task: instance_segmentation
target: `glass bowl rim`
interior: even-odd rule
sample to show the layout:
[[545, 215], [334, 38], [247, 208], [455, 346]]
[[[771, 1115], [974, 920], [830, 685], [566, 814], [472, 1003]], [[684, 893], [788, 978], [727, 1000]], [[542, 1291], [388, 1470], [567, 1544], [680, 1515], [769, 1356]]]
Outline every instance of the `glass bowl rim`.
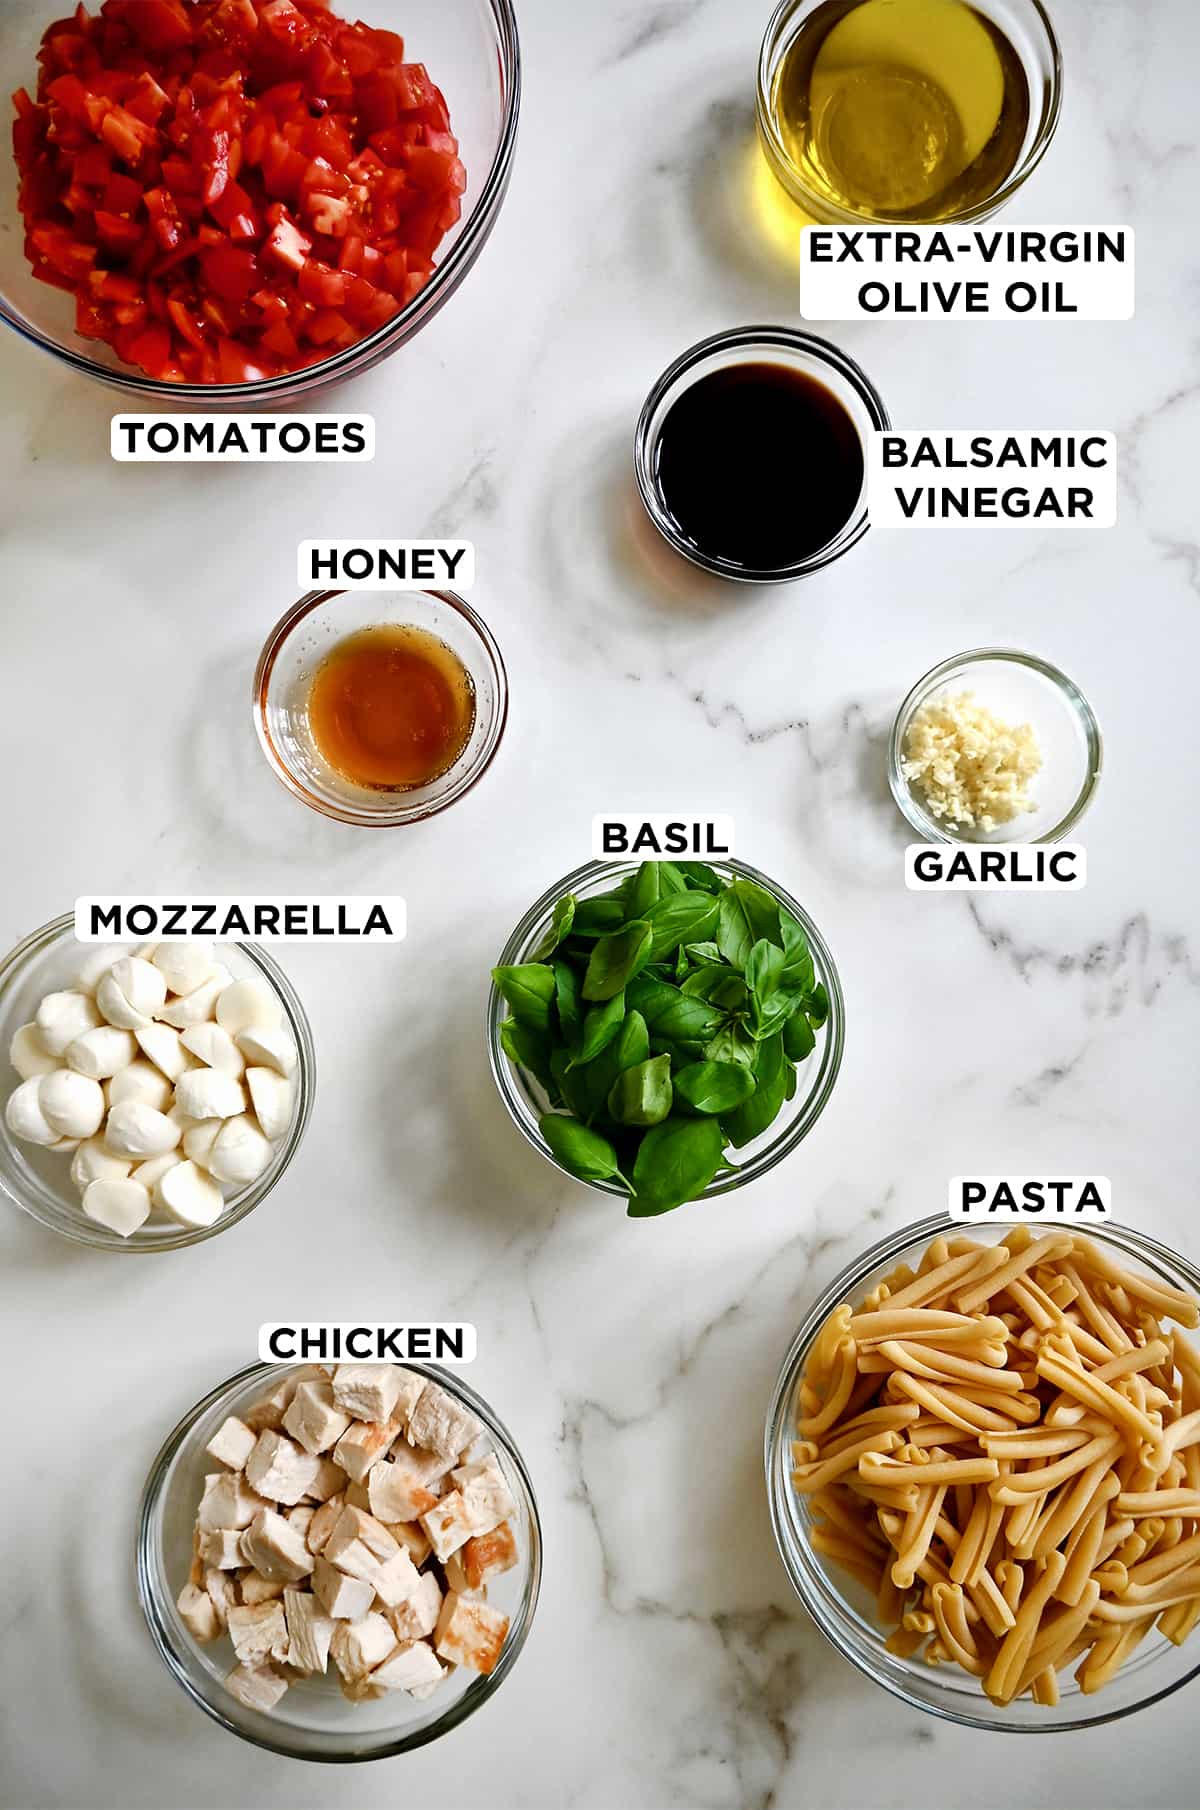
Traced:
[[986, 843], [967, 843], [949, 833], [922, 809], [902, 771], [904, 739], [914, 713], [955, 671], [974, 661], [988, 661], [1022, 666], [1048, 681], [1071, 707], [1084, 733], [1088, 759], [1084, 779], [1071, 806], [1059, 822], [1034, 839], [1034, 846], [1060, 842], [1081, 819], [1094, 799], [1103, 771], [1103, 739], [1098, 720], [1086, 695], [1061, 669], [1041, 657], [1010, 647], [984, 646], [969, 649], [942, 661], [919, 678], [902, 701], [895, 716], [888, 744], [888, 781], [895, 804], [912, 829], [928, 842], [957, 846], [986, 847]]
[[[200, 1244], [233, 1228], [261, 1204], [283, 1178], [297, 1154], [311, 1118], [316, 1094], [316, 1054], [311, 1028], [304, 1006], [287, 975], [267, 949], [250, 942], [231, 943], [263, 974], [280, 998], [297, 1046], [297, 1102], [291, 1128], [268, 1169], [210, 1227], [178, 1228], [164, 1237], [140, 1243], [96, 1227], [79, 1212], [77, 1220], [62, 1225], [49, 1220], [17, 1191], [6, 1176], [0, 1172], [0, 1193], [43, 1228], [86, 1248], [139, 1257], [150, 1257]], [[21, 973], [30, 960], [74, 935], [74, 913], [64, 913], [29, 933], [0, 960], [0, 990]]]
[[[252, 703], [255, 730], [259, 745], [274, 775], [293, 796], [325, 817], [360, 828], [387, 829], [423, 822], [442, 812], [468, 794], [490, 769], [503, 739], [509, 714], [509, 691], [506, 667], [498, 644], [486, 621], [455, 591], [432, 589], [396, 590], [395, 596], [424, 596], [461, 617], [482, 650], [492, 680], [493, 706], [479, 754], [445, 795], [417, 807], [397, 805], [388, 811], [373, 811], [316, 797], [300, 779], [278, 749], [268, 724], [266, 704], [276, 663], [291, 635], [312, 613], [342, 596], [387, 596], [394, 593], [356, 591], [352, 586], [309, 592], [289, 607], [270, 630], [257, 662], [253, 680]], [[397, 800], [409, 795], [397, 792]]]
[[[779, 0], [764, 32], [757, 68], [756, 107], [758, 128], [777, 180], [783, 181], [782, 171], [787, 171], [786, 189], [809, 200], [814, 224], [895, 226], [922, 223], [850, 211], [815, 193], [801, 178], [787, 153], [771, 112], [772, 62], [784, 31], [794, 15], [805, 9], [814, 10], [822, 0]], [[927, 224], [949, 226], [982, 221], [1006, 206], [1037, 168], [1055, 135], [1062, 110], [1064, 75], [1061, 47], [1048, 12], [1039, 0], [1016, 0], [1017, 4], [1028, 6], [1043, 37], [1042, 47], [1048, 54], [1050, 72], [1047, 85], [1048, 107], [1024, 158], [995, 193], [960, 213]]]
[[[796, 1556], [788, 1502], [782, 1502], [777, 1484], [778, 1458], [794, 1434], [785, 1413], [803, 1362], [830, 1312], [844, 1300], [852, 1300], [866, 1278], [883, 1265], [898, 1263], [937, 1237], [953, 1232], [969, 1235], [984, 1228], [943, 1211], [899, 1227], [862, 1251], [829, 1283], [803, 1317], [791, 1341], [775, 1382], [766, 1415], [763, 1454], [768, 1507], [775, 1544], [795, 1595], [827, 1641], [863, 1676], [902, 1702], [940, 1720], [985, 1732], [1010, 1735], [1066, 1734], [1106, 1726], [1165, 1699], [1200, 1675], [1200, 1650], [1190, 1672], [1137, 1701], [1070, 1723], [1051, 1719], [1027, 1723], [989, 1719], [985, 1713], [974, 1715], [905, 1691], [899, 1680], [875, 1672], [869, 1654], [835, 1621], [812, 1578], [818, 1577], [831, 1599], [838, 1600], [838, 1592], [814, 1561]], [[1200, 1297], [1200, 1269], [1161, 1241], [1119, 1222], [1087, 1223], [1080, 1231], [1183, 1283]], [[803, 1566], [811, 1562], [812, 1579]]]
[[506, 191], [515, 153], [522, 88], [521, 52], [513, 0], [486, 0], [497, 33], [502, 106], [499, 137], [480, 196], [444, 261], [437, 266], [424, 288], [378, 329], [314, 364], [254, 382], [203, 384], [162, 382], [139, 373], [132, 367], [103, 365], [16, 315], [0, 293], [0, 320], [30, 345], [36, 346], [77, 372], [138, 398], [179, 402], [181, 412], [188, 403], [240, 404], [280, 403], [349, 378], [403, 344], [446, 300], [485, 242]]
[[859, 363], [833, 342], [808, 331], [775, 325], [761, 324], [723, 330], [696, 342], [676, 357], [654, 382], [639, 413], [634, 442], [634, 468], [639, 495], [650, 520], [668, 544], [689, 563], [713, 575], [751, 585], [782, 584], [824, 569], [861, 541], [870, 526], [866, 479], [866, 449], [863, 445], [864, 479], [857, 509], [834, 538], [812, 554], [785, 566], [750, 569], [703, 551], [682, 535], [663, 507], [653, 475], [653, 457], [660, 436], [650, 435], [654, 418], [667, 395], [696, 366], [716, 354], [760, 349], [765, 353], [784, 351], [802, 363], [833, 371], [858, 395], [875, 431], [886, 431], [892, 423], [881, 395]]
[[403, 1366], [436, 1382], [472, 1410], [515, 1469], [526, 1496], [528, 1531], [527, 1574], [519, 1608], [495, 1669], [489, 1676], [478, 1676], [437, 1721], [370, 1751], [306, 1752], [285, 1738], [282, 1723], [280, 1740], [273, 1741], [242, 1727], [196, 1688], [170, 1642], [161, 1614], [154, 1576], [154, 1559], [160, 1546], [155, 1513], [169, 1467], [182, 1451], [191, 1432], [204, 1415], [257, 1376], [265, 1378], [294, 1366], [252, 1362], [218, 1384], [180, 1418], [157, 1451], [141, 1493], [136, 1544], [136, 1568], [139, 1601], [158, 1656], [192, 1702], [223, 1729], [258, 1748], [295, 1759], [328, 1764], [358, 1763], [393, 1757], [424, 1747], [462, 1724], [492, 1696], [512, 1670], [529, 1636], [540, 1593], [543, 1544], [542, 1525], [534, 1486], [518, 1445], [488, 1402], [460, 1378], [435, 1364], [413, 1360]]
[[[713, 1199], [752, 1183], [778, 1166], [814, 1129], [831, 1097], [843, 1062], [845, 1041], [845, 1000], [839, 972], [829, 947], [810, 915], [783, 887], [750, 864], [735, 859], [716, 859], [711, 864], [718, 870], [727, 869], [760, 885], [800, 921], [829, 999], [825, 1041], [813, 1089], [800, 1114], [744, 1166], [719, 1175], [697, 1198], [697, 1202]], [[528, 1143], [561, 1174], [582, 1187], [623, 1200], [626, 1191], [613, 1181], [583, 1180], [570, 1174], [554, 1157], [516, 1084], [510, 1062], [500, 1043], [500, 1028], [505, 1016], [502, 997], [491, 981], [486, 1016], [489, 1055], [492, 1077], [511, 1118]], [[503, 966], [521, 960], [532, 938], [563, 893], [575, 891], [585, 882], [639, 866], [634, 857], [605, 861], [593, 860], [583, 864], [547, 890], [528, 909], [507, 940], [497, 965]]]

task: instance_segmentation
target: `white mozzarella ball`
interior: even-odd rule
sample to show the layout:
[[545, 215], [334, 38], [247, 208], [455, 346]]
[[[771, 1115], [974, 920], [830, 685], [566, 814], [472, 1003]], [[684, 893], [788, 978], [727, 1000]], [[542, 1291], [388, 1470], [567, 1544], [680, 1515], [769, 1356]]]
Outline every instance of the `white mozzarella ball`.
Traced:
[[166, 1001], [166, 983], [162, 973], [151, 963], [133, 955], [119, 959], [97, 985], [96, 1002], [102, 1014], [109, 1023], [125, 1029], [134, 1030], [150, 1021]]
[[155, 966], [162, 972], [170, 992], [178, 996], [187, 996], [213, 977], [216, 966], [212, 942], [198, 941], [159, 944], [152, 958]]
[[255, 1066], [247, 1069], [246, 1078], [255, 1114], [264, 1133], [272, 1142], [277, 1141], [285, 1135], [291, 1122], [293, 1089], [290, 1080], [271, 1069]]
[[221, 1070], [239, 1079], [245, 1071], [245, 1060], [234, 1038], [216, 1022], [207, 1022], [187, 1028], [180, 1036], [186, 1050], [204, 1064]]
[[209, 1154], [222, 1127], [227, 1121], [215, 1117], [190, 1122], [184, 1132], [182, 1143], [186, 1158], [202, 1168], [209, 1169]]
[[49, 1148], [57, 1142], [62, 1134], [49, 1124], [40, 1105], [40, 1089], [47, 1076], [34, 1076], [22, 1082], [8, 1098], [5, 1114], [6, 1124], [14, 1136], [22, 1141]]
[[11, 1063], [23, 1080], [51, 1072], [58, 1066], [57, 1061], [47, 1050], [37, 1025], [32, 1022], [19, 1027], [12, 1037], [9, 1053]]
[[138, 1100], [120, 1102], [111, 1109], [105, 1129], [105, 1141], [113, 1152], [139, 1161], [162, 1155], [176, 1148], [182, 1138], [179, 1124], [164, 1113]]
[[179, 1032], [172, 1027], [156, 1021], [139, 1027], [133, 1034], [142, 1052], [153, 1065], [173, 1083], [194, 1064], [182, 1043]]
[[151, 1195], [143, 1185], [131, 1179], [94, 1180], [84, 1192], [82, 1204], [85, 1215], [124, 1237], [128, 1237], [145, 1223], [151, 1211]]
[[109, 1079], [136, 1059], [137, 1044], [132, 1033], [109, 1025], [103, 1025], [81, 1034], [67, 1047], [66, 1058], [69, 1067], [81, 1075], [97, 1080]]
[[224, 1119], [245, 1112], [246, 1098], [243, 1087], [233, 1076], [217, 1069], [203, 1067], [189, 1071], [180, 1077], [176, 1087], [176, 1103], [183, 1113], [197, 1120], [212, 1118]]
[[155, 1204], [180, 1224], [189, 1227], [206, 1227], [212, 1225], [224, 1211], [225, 1201], [220, 1187], [193, 1162], [185, 1161], [175, 1165], [160, 1178], [155, 1189]]
[[62, 1069], [40, 1078], [39, 1104], [46, 1122], [56, 1131], [57, 1137], [78, 1140], [91, 1138], [98, 1132], [103, 1122], [106, 1108], [105, 1096], [98, 1080], [68, 1069]]
[[216, 963], [212, 976], [192, 992], [182, 997], [173, 998], [154, 1013], [157, 1019], [181, 1031], [212, 1018], [220, 997], [232, 984], [232, 976], [227, 968]]
[[71, 1164], [70, 1173], [72, 1182], [81, 1193], [95, 1180], [123, 1180], [129, 1176], [131, 1165], [130, 1159], [118, 1156], [109, 1151], [102, 1136], [96, 1136], [79, 1144]]
[[259, 982], [245, 980], [235, 982], [225, 990], [217, 1001], [216, 1016], [218, 1024], [234, 1037], [253, 1026], [277, 1026], [283, 1018], [282, 1008], [276, 996]]
[[250, 1184], [269, 1167], [273, 1154], [272, 1145], [254, 1120], [245, 1114], [223, 1121], [212, 1147], [206, 1167], [217, 1180], [239, 1186]]
[[107, 1095], [110, 1109], [129, 1102], [139, 1102], [164, 1114], [171, 1103], [173, 1091], [171, 1083], [152, 1063], [138, 1058], [111, 1078], [108, 1084]]
[[166, 1172], [182, 1160], [177, 1151], [171, 1151], [142, 1162], [133, 1168], [131, 1178], [141, 1184], [153, 1195], [157, 1183]]
[[80, 1146], [82, 1139], [66, 1136], [58, 1138], [53, 1145], [47, 1148], [57, 1153], [75, 1153]]
[[69, 1045], [78, 1036], [102, 1023], [101, 1016], [93, 1000], [82, 992], [66, 990], [49, 994], [40, 1002], [35, 1016], [37, 1028], [44, 1046], [51, 1056], [61, 1059]]
[[77, 990], [94, 997], [100, 979], [111, 969], [115, 962], [130, 953], [128, 947], [116, 945], [100, 945], [90, 950], [81, 965], [73, 985]]
[[271, 1068], [286, 1076], [294, 1073], [297, 1063], [296, 1048], [287, 1030], [282, 1027], [255, 1026], [238, 1034], [237, 1046], [247, 1065]]

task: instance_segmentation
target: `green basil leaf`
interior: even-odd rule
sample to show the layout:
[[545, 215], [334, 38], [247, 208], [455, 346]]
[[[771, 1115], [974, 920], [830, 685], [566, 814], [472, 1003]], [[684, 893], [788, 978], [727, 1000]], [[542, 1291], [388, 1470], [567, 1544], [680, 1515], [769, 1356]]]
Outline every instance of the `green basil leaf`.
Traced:
[[608, 1140], [571, 1116], [563, 1114], [546, 1114], [539, 1121], [539, 1128], [556, 1161], [573, 1176], [587, 1182], [617, 1179], [625, 1181], [620, 1172], [616, 1150]]
[[614, 1045], [614, 1056], [619, 1072], [647, 1060], [651, 1054], [649, 1032], [644, 1018], [639, 1011], [628, 1011]]
[[747, 1066], [719, 1060], [704, 1060], [681, 1069], [674, 1077], [674, 1093], [696, 1112], [708, 1115], [720, 1115], [733, 1110], [747, 1100], [757, 1087], [756, 1078]]
[[806, 934], [800, 924], [790, 912], [781, 909], [780, 916], [781, 943], [786, 959], [781, 983], [790, 991], [797, 994], [811, 993], [815, 982], [815, 969]]
[[690, 965], [685, 947], [681, 944], [677, 950], [674, 968], [672, 976], [674, 984], [679, 985], [686, 979], [690, 971]]
[[686, 995], [702, 998], [725, 1013], [738, 1013], [748, 1010], [750, 997], [746, 981], [737, 972], [723, 964], [718, 967], [705, 967], [694, 972], [684, 981], [681, 989]]
[[815, 1028], [821, 1028], [827, 1020], [829, 1013], [829, 999], [825, 986], [819, 982], [806, 1001], [806, 1011], [810, 1024]]
[[649, 960], [652, 942], [651, 926], [643, 920], [635, 919], [618, 932], [601, 937], [594, 946], [584, 979], [582, 992], [584, 1000], [600, 1002], [617, 995]]
[[569, 962], [557, 957], [552, 964], [555, 981], [555, 1001], [559, 1031], [563, 1039], [573, 1047], [577, 1044], [580, 1033], [582, 1016], [578, 996], [578, 979]]
[[678, 1043], [700, 1042], [714, 1035], [723, 1021], [724, 1013], [707, 1002], [672, 985], [643, 976], [636, 977], [627, 990], [627, 1004], [643, 1015], [653, 1041], [657, 1036]]
[[806, 1060], [812, 1053], [815, 1047], [815, 1036], [809, 1020], [803, 1011], [797, 1011], [788, 1020], [783, 1030], [784, 1051], [789, 1061], [794, 1064]]
[[545, 962], [571, 933], [577, 902], [574, 895], [566, 894], [554, 906], [551, 921], [541, 941], [529, 959], [534, 962]]
[[614, 892], [584, 898], [577, 901], [572, 924], [572, 936], [577, 939], [592, 940], [619, 928], [625, 921], [626, 913], [623, 895], [619, 889]]
[[705, 1060], [732, 1063], [753, 1070], [760, 1046], [755, 1040], [748, 1027], [738, 1020], [728, 1020], [703, 1046], [702, 1054]]
[[495, 967], [492, 971], [493, 981], [515, 1017], [536, 1030], [547, 1032], [550, 1022], [550, 1005], [555, 995], [555, 977], [552, 969], [545, 964], [525, 963], [520, 965]]
[[690, 962], [695, 966], [727, 966], [716, 941], [707, 940], [688, 945], [685, 952]]
[[581, 1067], [599, 1055], [618, 1034], [625, 1016], [625, 999], [622, 991], [605, 1002], [588, 1010], [583, 1019], [578, 1054], [574, 1057], [572, 1066]]
[[577, 1119], [587, 1122], [591, 1115], [591, 1103], [587, 1088], [580, 1080], [579, 1073], [571, 1068], [570, 1052], [564, 1045], [551, 1051], [549, 1063], [552, 1078], [561, 1099]]
[[787, 1097], [787, 1078], [789, 1067], [784, 1054], [782, 1033], [778, 1033], [757, 1045], [754, 1069], [757, 1086], [750, 1098], [722, 1121], [729, 1141], [737, 1148], [742, 1148], [759, 1136], [774, 1122]]
[[653, 930], [651, 960], [659, 961], [675, 952], [680, 945], [703, 937], [716, 923], [718, 904], [705, 893], [681, 892], [662, 899], [647, 910], [646, 917]]
[[689, 886], [714, 896], [719, 895], [725, 884], [722, 878], [712, 867], [700, 862], [687, 861], [675, 863], [677, 870]]
[[659, 1055], [621, 1071], [608, 1095], [608, 1109], [614, 1119], [626, 1126], [657, 1126], [669, 1116], [673, 1102], [670, 1056]]
[[699, 1196], [712, 1181], [722, 1160], [725, 1141], [719, 1121], [713, 1117], [670, 1119], [648, 1130], [642, 1140], [633, 1166], [633, 1191], [628, 1210], [630, 1217], [657, 1216]]
[[550, 1047], [548, 1038], [510, 1015], [503, 1020], [500, 1027], [501, 1046], [513, 1064], [529, 1072], [552, 1098], [559, 1092], [553, 1077], [550, 1065]]
[[718, 903], [718, 919], [717, 940], [721, 953], [736, 968], [743, 970], [755, 943], [763, 939], [779, 944], [781, 935], [778, 908], [769, 894], [754, 882], [738, 878], [721, 894]]
[[662, 861], [643, 862], [632, 877], [626, 898], [626, 915], [629, 920], [646, 917], [653, 906], [670, 896], [684, 893], [685, 882], [673, 863]]

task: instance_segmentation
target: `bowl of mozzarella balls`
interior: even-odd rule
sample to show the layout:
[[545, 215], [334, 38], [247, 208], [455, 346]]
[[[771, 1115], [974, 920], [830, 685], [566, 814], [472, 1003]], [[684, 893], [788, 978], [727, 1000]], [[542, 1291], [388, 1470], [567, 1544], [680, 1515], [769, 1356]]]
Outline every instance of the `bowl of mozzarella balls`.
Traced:
[[66, 914], [28, 936], [0, 965], [0, 1097], [0, 1191], [41, 1223], [75, 1241], [101, 1249], [149, 1251], [174, 1250], [215, 1235], [245, 1217], [275, 1185], [296, 1152], [311, 1112], [316, 1070], [310, 1030], [300, 1000], [274, 960], [254, 944], [214, 945], [194, 939], [133, 947], [80, 943]]

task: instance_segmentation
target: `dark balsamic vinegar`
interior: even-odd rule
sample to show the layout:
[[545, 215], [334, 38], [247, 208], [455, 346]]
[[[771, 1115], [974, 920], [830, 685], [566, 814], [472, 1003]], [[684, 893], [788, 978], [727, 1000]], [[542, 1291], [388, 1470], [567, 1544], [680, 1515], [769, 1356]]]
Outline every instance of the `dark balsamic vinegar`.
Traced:
[[787, 365], [764, 361], [729, 365], [700, 378], [680, 395], [665, 416], [656, 451], [655, 478], [661, 503], [683, 537], [699, 554], [753, 574], [781, 571], [808, 559], [836, 537], [855, 512], [863, 489], [864, 457], [860, 435], [847, 409], [824, 383]]

